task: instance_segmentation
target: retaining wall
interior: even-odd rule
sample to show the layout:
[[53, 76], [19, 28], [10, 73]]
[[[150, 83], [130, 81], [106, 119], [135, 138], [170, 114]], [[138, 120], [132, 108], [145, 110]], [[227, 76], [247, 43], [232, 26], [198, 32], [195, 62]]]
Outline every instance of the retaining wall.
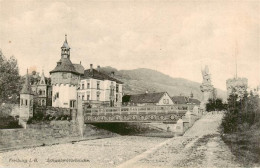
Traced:
[[0, 129], [0, 150], [7, 148], [18, 148], [30, 146], [35, 146], [48, 145], [58, 143], [62, 143], [81, 140], [85, 138], [89, 138], [91, 136], [113, 136], [110, 132], [103, 130], [99, 130], [94, 127], [89, 125], [85, 126], [84, 133], [84, 137], [81, 136], [79, 130], [77, 123], [66, 121], [51, 121], [50, 123], [28, 124], [27, 125], [26, 129]]

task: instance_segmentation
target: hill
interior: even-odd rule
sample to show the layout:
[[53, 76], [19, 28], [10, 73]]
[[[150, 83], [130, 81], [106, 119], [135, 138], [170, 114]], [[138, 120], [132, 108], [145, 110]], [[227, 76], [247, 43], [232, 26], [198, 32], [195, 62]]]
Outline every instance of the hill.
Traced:
[[[149, 69], [142, 68], [131, 70], [118, 70], [114, 68], [110, 67], [102, 67], [100, 72], [103, 72], [110, 75], [111, 71], [115, 71], [115, 78], [123, 82], [124, 82], [123, 89], [125, 94], [134, 94], [143, 93], [147, 90], [150, 92], [154, 92], [167, 91], [171, 96], [178, 95], [182, 94], [183, 95], [189, 96], [192, 91], [193, 93], [195, 98], [202, 99], [202, 94], [200, 90], [200, 83], [191, 81], [183, 78], [174, 78], [157, 71]], [[226, 99], [226, 92], [222, 90], [218, 89], [217, 88], [217, 93], [220, 98]]]

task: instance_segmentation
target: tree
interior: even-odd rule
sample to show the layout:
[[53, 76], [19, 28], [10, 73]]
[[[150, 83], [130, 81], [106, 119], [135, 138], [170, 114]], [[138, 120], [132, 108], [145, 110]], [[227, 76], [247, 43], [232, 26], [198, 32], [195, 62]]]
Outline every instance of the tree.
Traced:
[[253, 95], [253, 93], [248, 94], [246, 91], [241, 99], [238, 95], [235, 93], [237, 92], [232, 92], [228, 99], [227, 112], [224, 116], [222, 122], [221, 126], [224, 133], [230, 133], [238, 131], [242, 131], [248, 129], [253, 125], [260, 121], [260, 117], [259, 119], [260, 111], [260, 100], [258, 95]]
[[19, 70], [18, 66], [17, 61], [13, 56], [8, 59], [4, 56], [1, 50], [0, 51], [0, 104], [5, 103], [17, 103], [19, 100], [19, 93], [21, 89], [21, 83], [20, 79]]
[[222, 100], [222, 99], [219, 98], [213, 99], [210, 98], [208, 101], [208, 103], [206, 105], [206, 111], [220, 111], [225, 109], [225, 105]]

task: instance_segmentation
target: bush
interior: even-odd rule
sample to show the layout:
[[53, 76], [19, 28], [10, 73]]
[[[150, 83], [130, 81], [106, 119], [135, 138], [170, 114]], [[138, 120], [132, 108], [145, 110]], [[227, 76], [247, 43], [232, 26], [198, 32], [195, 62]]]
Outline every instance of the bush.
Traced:
[[13, 106], [10, 104], [4, 104], [0, 105], [0, 117], [6, 117], [11, 116], [11, 114]]

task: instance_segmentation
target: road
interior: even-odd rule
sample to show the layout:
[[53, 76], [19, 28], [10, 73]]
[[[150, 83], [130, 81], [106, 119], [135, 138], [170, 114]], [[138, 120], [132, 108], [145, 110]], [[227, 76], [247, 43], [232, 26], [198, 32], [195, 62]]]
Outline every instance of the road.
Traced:
[[72, 144], [64, 144], [26, 149], [19, 150], [0, 153], [0, 165], [3, 167], [82, 167], [238, 167], [239, 165], [234, 162], [234, 157], [228, 148], [221, 139], [218, 131], [218, 127], [221, 121], [222, 114], [205, 115], [199, 120], [186, 132], [184, 136], [171, 138], [171, 139], [151, 137], [129, 136], [119, 136], [111, 138], [83, 141]]

